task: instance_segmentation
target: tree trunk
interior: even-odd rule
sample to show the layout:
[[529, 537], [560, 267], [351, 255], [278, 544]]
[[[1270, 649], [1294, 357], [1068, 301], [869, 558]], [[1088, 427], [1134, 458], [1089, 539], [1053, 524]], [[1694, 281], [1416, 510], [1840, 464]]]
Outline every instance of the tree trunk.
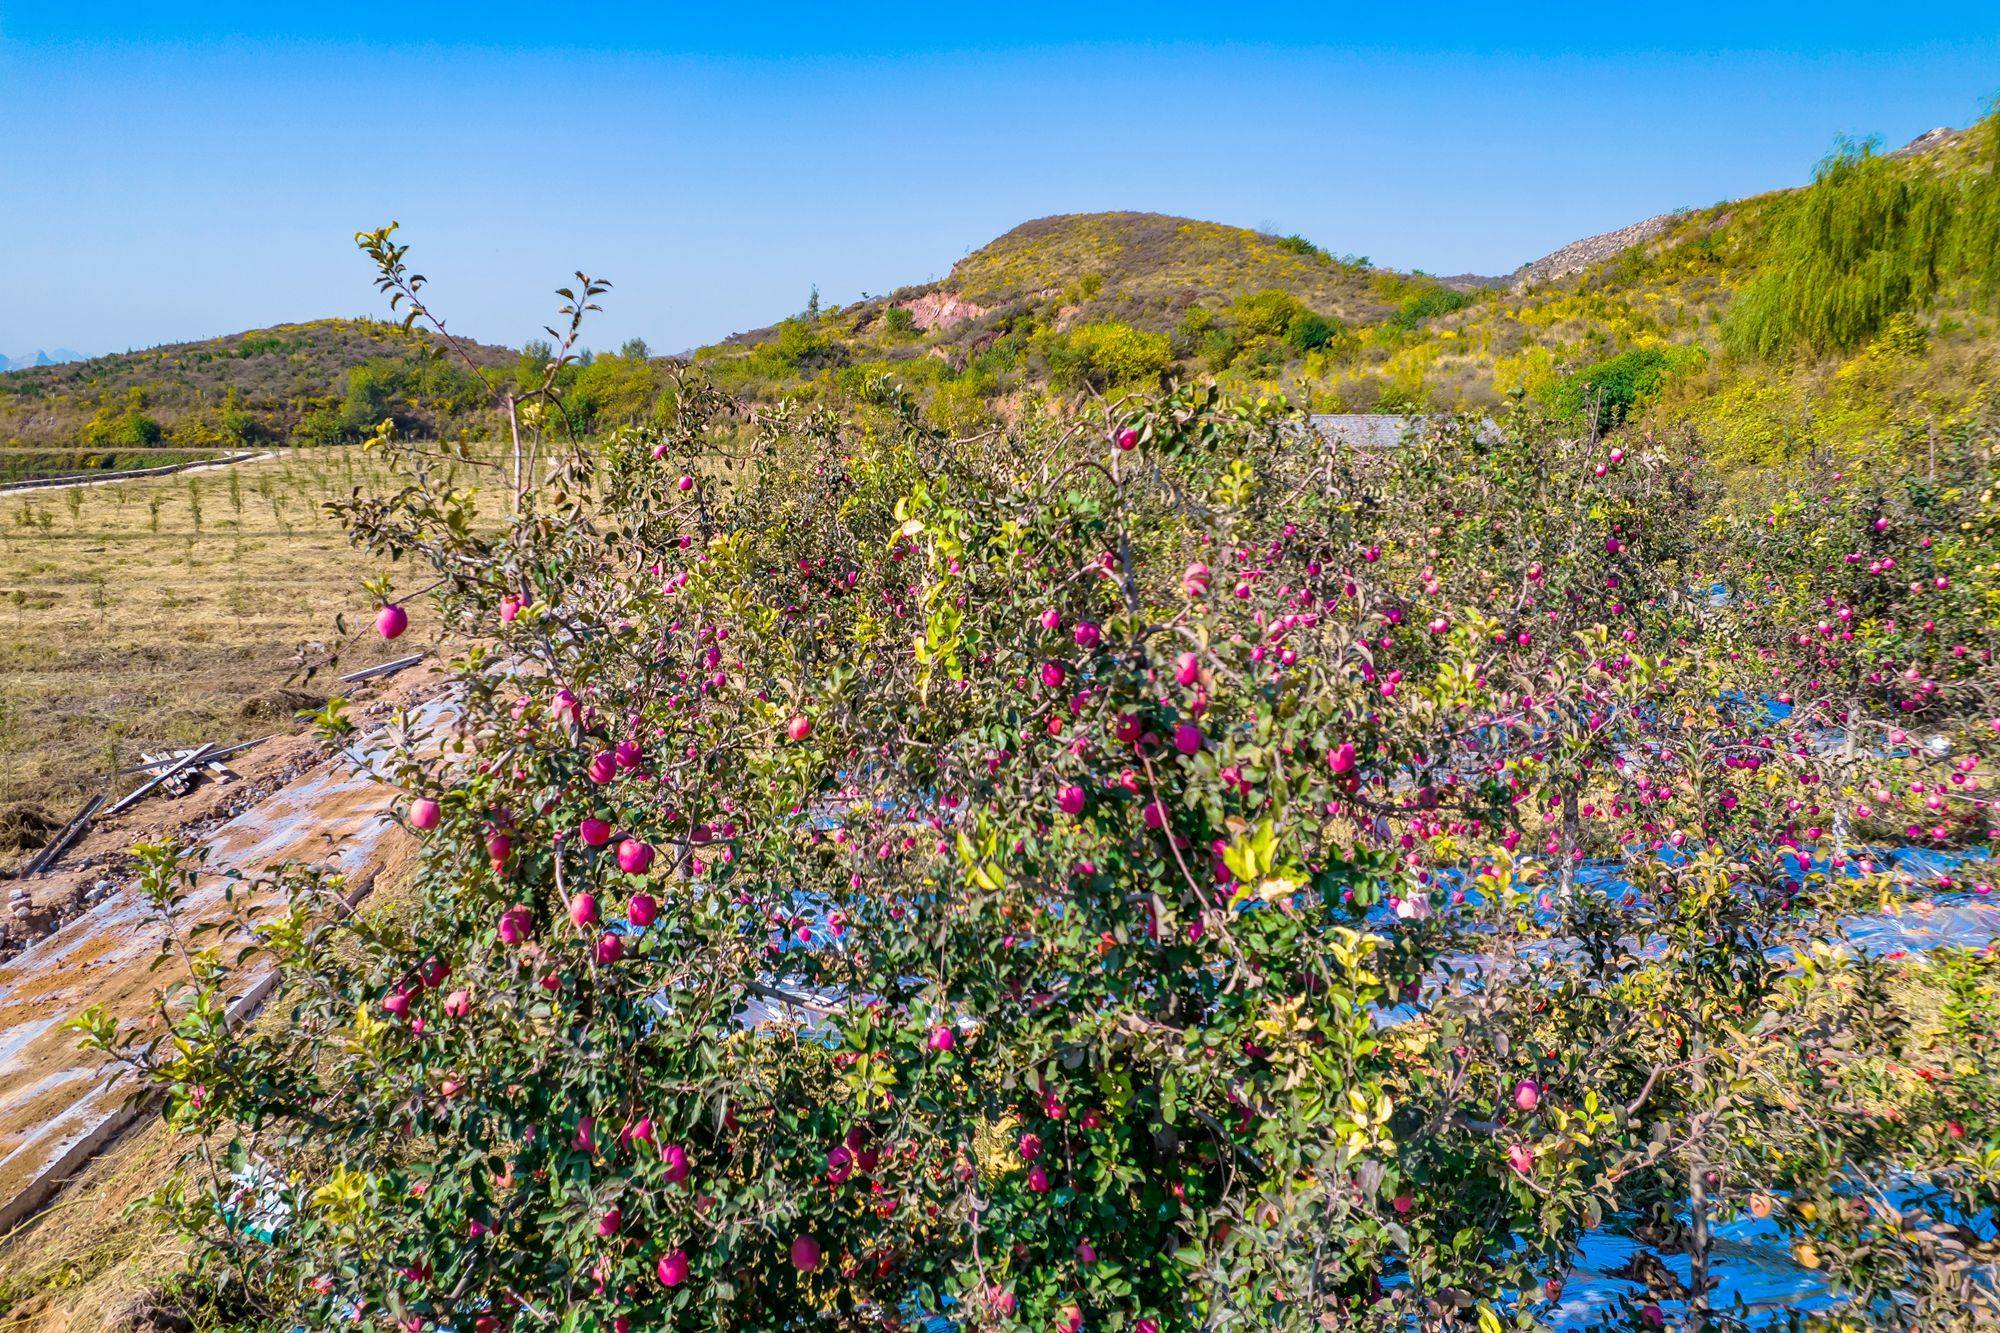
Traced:
[[1834, 855], [1836, 860], [1844, 862], [1847, 856], [1850, 827], [1850, 802], [1845, 790], [1852, 780], [1855, 767], [1855, 726], [1856, 710], [1850, 709], [1848, 722], [1842, 746], [1839, 779], [1841, 790], [1834, 793], [1833, 812]]
[[1560, 845], [1559, 890], [1561, 899], [1567, 903], [1573, 894], [1576, 871], [1576, 853], [1579, 843], [1579, 821], [1577, 796], [1573, 787], [1564, 791], [1562, 799], [1562, 825]]
[[[1707, 1186], [1699, 1139], [1690, 1145], [1688, 1164], [1688, 1194], [1691, 1229], [1688, 1244], [1690, 1267], [1690, 1294], [1687, 1308], [1688, 1328], [1694, 1333], [1706, 1328], [1709, 1303], [1711, 1238], [1709, 1228]], [[1706, 1090], [1705, 1043], [1698, 1034], [1692, 1044], [1693, 1086], [1697, 1101]]]
[[519, 513], [523, 492], [523, 458], [518, 416], [514, 396], [510, 393], [505, 396], [504, 402], [512, 445], [514, 512]]
[[1704, 1169], [1698, 1154], [1690, 1157], [1688, 1178], [1691, 1231], [1688, 1246], [1690, 1265], [1690, 1295], [1688, 1305], [1688, 1327], [1696, 1332], [1706, 1327], [1710, 1278], [1709, 1252], [1711, 1243], [1708, 1225], [1706, 1187], [1703, 1177]]

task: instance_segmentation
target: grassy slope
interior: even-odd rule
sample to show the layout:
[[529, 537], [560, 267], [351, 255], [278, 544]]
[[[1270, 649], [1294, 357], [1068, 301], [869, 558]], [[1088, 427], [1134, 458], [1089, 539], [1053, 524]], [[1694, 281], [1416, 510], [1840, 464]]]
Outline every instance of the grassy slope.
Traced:
[[[1395, 349], [1389, 369], [1445, 406], [1476, 406], [1502, 401], [1511, 390], [1542, 395], [1567, 373], [1630, 349], [1674, 345], [1698, 347], [1707, 357], [1697, 370], [1671, 379], [1639, 415], [1640, 424], [1659, 429], [1697, 428], [1720, 463], [1741, 466], [1771, 465], [1822, 447], [1859, 456], [1909, 446], [1912, 431], [1942, 430], [1992, 410], [2000, 393], [2000, 319], [1962, 291], [1947, 291], [1937, 303], [1855, 350], [1766, 362], [1731, 358], [1723, 349], [1721, 331], [1731, 301], [1765, 269], [1773, 223], [1796, 193], [1784, 190], [1683, 214], [1660, 235], [1568, 279], [1492, 297], [1469, 310], [1442, 318]], [[1975, 136], [1963, 133], [1906, 164], [1912, 170], [1954, 173], [1985, 170]]]

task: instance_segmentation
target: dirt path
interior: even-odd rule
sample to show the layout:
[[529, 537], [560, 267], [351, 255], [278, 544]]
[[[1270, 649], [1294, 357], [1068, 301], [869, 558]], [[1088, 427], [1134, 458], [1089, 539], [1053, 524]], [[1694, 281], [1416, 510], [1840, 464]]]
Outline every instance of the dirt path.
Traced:
[[67, 479], [34, 479], [0, 484], [0, 494], [23, 492], [42, 493], [82, 487], [112, 485], [131, 480], [182, 473], [195, 473], [270, 460], [282, 456], [277, 450], [260, 453], [242, 453], [218, 460], [179, 464], [143, 469], [132, 469], [107, 473], [96, 476]]
[[[385, 813], [392, 794], [304, 735], [270, 741], [236, 768], [245, 783], [268, 791], [238, 811], [229, 785], [209, 784], [184, 799], [143, 801], [125, 817], [93, 831], [57, 875], [27, 882], [41, 901], [58, 901], [108, 877], [110, 890], [75, 917], [0, 964], [0, 1232], [29, 1215], [136, 1116], [125, 1103], [128, 1088], [110, 1086], [102, 1064], [77, 1049], [76, 1035], [62, 1023], [90, 1005], [102, 1004], [118, 1019], [143, 1018], [162, 975], [149, 970], [162, 942], [129, 878], [117, 866], [132, 843], [177, 832], [207, 847], [210, 866], [253, 872], [295, 860], [323, 866], [361, 884], [404, 837]], [[194, 919], [213, 919], [223, 912], [222, 876], [206, 874], [183, 905]], [[411, 702], [419, 692], [435, 692], [435, 681], [411, 680], [383, 693], [383, 701]], [[267, 975], [255, 968], [244, 971], [236, 1000], [263, 988]]]

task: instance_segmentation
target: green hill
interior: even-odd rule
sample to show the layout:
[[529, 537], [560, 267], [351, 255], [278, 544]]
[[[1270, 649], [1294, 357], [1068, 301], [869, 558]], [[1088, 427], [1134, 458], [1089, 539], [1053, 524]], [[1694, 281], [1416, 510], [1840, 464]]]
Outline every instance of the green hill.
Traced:
[[958, 262], [943, 285], [964, 299], [992, 309], [1063, 298], [1097, 316], [1157, 329], [1170, 328], [1190, 305], [1225, 306], [1239, 298], [1274, 289], [1286, 291], [1317, 312], [1350, 322], [1368, 322], [1386, 314], [1385, 301], [1364, 261], [1336, 259], [1300, 237], [1278, 238], [1246, 229], [1157, 214], [1119, 212], [1048, 217], [1024, 223]]
[[1240, 367], [1274, 371], [1309, 357], [1352, 353], [1369, 327], [1412, 329], [1478, 299], [1470, 284], [1372, 267], [1363, 259], [1334, 256], [1300, 237], [1282, 237], [1195, 219], [1124, 212], [1055, 216], [1025, 223], [962, 259], [944, 280], [830, 311], [815, 310], [695, 353], [724, 384], [753, 399], [814, 392], [858, 392], [885, 373], [924, 393], [938, 416], [961, 426], [1046, 387], [1059, 393], [1151, 382], [1167, 374], [1222, 373]]
[[[397, 324], [372, 320], [322, 320], [0, 374], [0, 446], [202, 446], [331, 441], [357, 438], [385, 418], [394, 416], [414, 429], [437, 430], [466, 419], [486, 406], [486, 389], [463, 362], [436, 356], [434, 340], [403, 332]], [[512, 369], [519, 354], [505, 349], [473, 345], [475, 360], [495, 375]]]

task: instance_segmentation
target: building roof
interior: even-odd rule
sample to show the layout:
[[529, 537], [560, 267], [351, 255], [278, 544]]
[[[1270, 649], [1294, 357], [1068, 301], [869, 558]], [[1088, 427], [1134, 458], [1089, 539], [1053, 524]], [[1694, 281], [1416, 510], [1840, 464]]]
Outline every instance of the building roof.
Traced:
[[[1421, 431], [1431, 418], [1424, 414], [1352, 413], [1348, 414], [1311, 414], [1306, 419], [1306, 426], [1326, 441], [1361, 448], [1382, 449], [1399, 447], [1412, 435]], [[1490, 418], [1482, 418], [1477, 434], [1482, 439], [1498, 438], [1498, 425]]]

